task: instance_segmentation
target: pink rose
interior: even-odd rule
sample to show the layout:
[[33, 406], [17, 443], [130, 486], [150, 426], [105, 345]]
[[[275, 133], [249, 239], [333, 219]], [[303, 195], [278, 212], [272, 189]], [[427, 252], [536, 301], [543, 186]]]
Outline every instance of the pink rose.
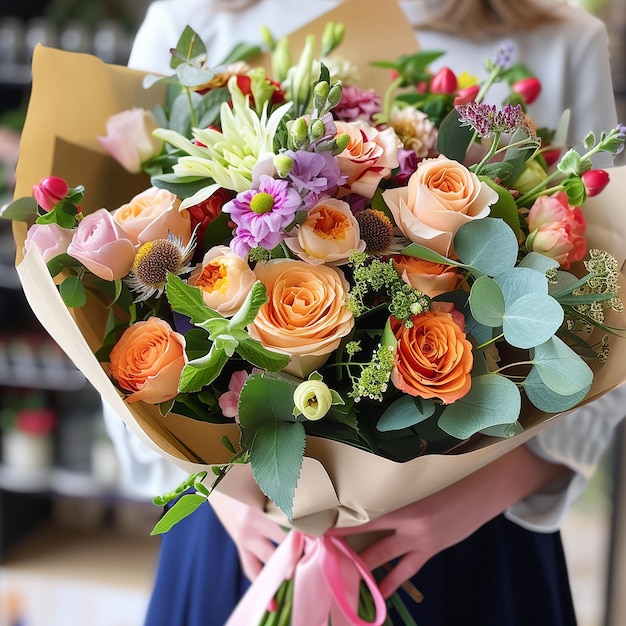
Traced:
[[159, 126], [152, 113], [140, 108], [134, 108], [109, 117], [106, 124], [107, 136], [98, 138], [102, 146], [129, 172], [138, 173], [142, 171], [142, 163], [159, 154], [164, 143], [151, 134]]
[[206, 253], [201, 263], [194, 270], [189, 278], [188, 283], [201, 289], [205, 304], [226, 317], [234, 315], [240, 308], [256, 280], [256, 276], [249, 266], [247, 261], [226, 246], [215, 246]]
[[158, 239], [166, 239], [169, 232], [181, 238], [185, 244], [189, 241], [191, 234], [191, 222], [188, 210], [179, 211], [177, 197], [167, 190], [152, 187], [137, 195], [126, 204], [113, 211], [112, 215], [115, 221], [124, 233], [138, 246], [144, 243]]
[[290, 237], [285, 240], [286, 245], [301, 259], [313, 265], [325, 263], [346, 263], [353, 250], [365, 251], [366, 243], [360, 239], [360, 231], [359, 224], [354, 216], [348, 203], [340, 200], [332, 199], [326, 199], [321, 201], [311, 209], [303, 223], [299, 226], [295, 237]]
[[31, 246], [35, 246], [39, 251], [46, 263], [51, 259], [66, 252], [74, 234], [74, 230], [62, 228], [55, 223], [49, 224], [33, 224], [29, 229], [24, 244], [24, 249], [28, 250]]
[[66, 197], [69, 191], [69, 186], [66, 181], [62, 178], [54, 176], [50, 176], [42, 179], [38, 184], [33, 186], [33, 195], [39, 206], [43, 208], [46, 212], [50, 212], [56, 204]]
[[584, 235], [586, 228], [584, 216], [580, 207], [569, 206], [566, 192], [560, 192], [551, 196], [540, 196], [531, 207], [527, 217], [529, 232], [525, 248], [545, 255], [557, 261], [563, 269], [568, 269], [571, 263], [582, 259], [586, 251], [586, 241]]
[[427, 159], [420, 162], [415, 172], [409, 179], [407, 186], [383, 191], [383, 197], [393, 216], [398, 227], [409, 240], [423, 245], [445, 256], [454, 254], [452, 243], [455, 234], [462, 225], [471, 221], [488, 217], [491, 205], [499, 199], [497, 193], [459, 162], [440, 156], [435, 159]]
[[135, 257], [135, 248], [132, 241], [125, 237], [115, 223], [110, 213], [105, 209], [101, 209], [83, 218], [79, 224], [67, 249], [67, 253], [79, 261], [90, 271], [97, 276], [105, 280], [111, 281], [122, 278], [128, 274]]
[[338, 135], [347, 134], [350, 138], [348, 145], [337, 157], [341, 174], [347, 177], [346, 182], [339, 191], [339, 195], [347, 195], [354, 192], [369, 199], [373, 196], [381, 180], [389, 177], [392, 170], [398, 166], [397, 150], [402, 145], [392, 127], [381, 131], [362, 121], [356, 121], [351, 123], [337, 121], [336, 126]]

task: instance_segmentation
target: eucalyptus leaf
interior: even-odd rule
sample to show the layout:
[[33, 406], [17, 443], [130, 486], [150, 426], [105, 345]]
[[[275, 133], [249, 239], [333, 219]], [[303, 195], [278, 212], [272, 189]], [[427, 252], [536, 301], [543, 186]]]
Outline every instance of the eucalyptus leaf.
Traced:
[[262, 426], [256, 433], [250, 452], [250, 458], [253, 475], [255, 480], [265, 495], [274, 502], [279, 509], [290, 519], [292, 518], [294, 496], [303, 461], [306, 437], [303, 425], [298, 422], [280, 422], [276, 421]]
[[496, 281], [486, 276], [482, 276], [475, 281], [471, 289], [469, 299], [470, 308], [472, 315], [477, 322], [485, 326], [493, 328], [501, 327], [505, 311], [505, 300], [502, 292]]
[[504, 377], [496, 374], [488, 374], [473, 378], [470, 391], [463, 397], [446, 407], [439, 418], [438, 423], [439, 427], [450, 435], [460, 440], [464, 440], [487, 428], [504, 424], [512, 424], [518, 420], [521, 408], [521, 396], [516, 384]]
[[510, 438], [525, 431], [520, 423], [516, 421], [512, 424], [501, 424], [494, 426], [488, 427], [480, 431], [483, 435], [500, 438]]
[[547, 387], [541, 378], [536, 367], [533, 367], [523, 383], [524, 391], [531, 403], [540, 410], [549, 413], [559, 413], [571, 409], [582, 401], [589, 392], [591, 385], [584, 387], [577, 392], [569, 395], [560, 394]]
[[510, 344], [519, 348], [531, 348], [542, 344], [551, 338], [562, 324], [564, 317], [563, 309], [555, 299], [548, 295], [531, 293], [516, 299], [511, 305], [506, 308], [502, 327], [505, 339]]
[[407, 428], [415, 425], [432, 416], [435, 411], [435, 406], [434, 402], [427, 400], [413, 397], [408, 395], [404, 395], [389, 406], [382, 415], [377, 423], [376, 427], [378, 431], [385, 432]]
[[552, 337], [535, 348], [533, 357], [534, 367], [544, 384], [553, 391], [561, 395], [573, 395], [590, 386], [593, 379], [593, 373], [590, 367], [584, 362], [582, 358], [578, 355], [558, 337]]
[[544, 295], [548, 294], [548, 282], [545, 275], [538, 272], [532, 269], [521, 267], [516, 267], [501, 273], [494, 277], [494, 281], [498, 284], [502, 292], [507, 307], [523, 296], [531, 294], [537, 294]]
[[548, 270], [559, 267], [558, 262], [551, 258], [536, 252], [531, 251], [522, 259], [518, 265], [518, 267], [523, 267], [532, 269], [543, 274], [545, 274]]
[[466, 265], [476, 268], [488, 276], [493, 276], [515, 266], [518, 253], [518, 242], [515, 234], [506, 222], [500, 219], [487, 217], [483, 219], [471, 221], [465, 224], [458, 230], [454, 239], [454, 247], [459, 258]]
[[162, 534], [168, 531], [178, 523], [191, 514], [208, 500], [205, 496], [197, 494], [185, 494], [180, 497], [164, 514], [157, 523], [151, 532], [151, 535], [155, 535]]
[[87, 300], [85, 290], [79, 275], [72, 275], [64, 280], [60, 285], [60, 294], [65, 304], [68, 308], [79, 308], [85, 305]]
[[198, 33], [189, 26], [186, 26], [178, 39], [175, 50], [179, 54], [171, 56], [170, 67], [173, 69], [186, 62], [206, 56], [206, 47]]
[[439, 128], [436, 147], [438, 152], [448, 158], [462, 163], [465, 158], [467, 150], [473, 140], [474, 132], [472, 128], [460, 124], [458, 112], [454, 108], [442, 121]]
[[214, 72], [208, 69], [196, 67], [189, 64], [181, 64], [176, 69], [176, 73], [180, 83], [183, 87], [196, 88], [201, 87], [207, 84], [214, 78], [215, 74]]

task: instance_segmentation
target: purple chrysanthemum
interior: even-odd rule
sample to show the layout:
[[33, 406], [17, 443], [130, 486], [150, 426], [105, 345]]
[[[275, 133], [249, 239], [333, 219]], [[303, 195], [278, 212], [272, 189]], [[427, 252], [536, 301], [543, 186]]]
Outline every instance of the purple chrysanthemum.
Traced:
[[341, 175], [337, 159], [328, 151], [321, 152], [295, 151], [285, 151], [284, 155], [290, 157], [293, 161], [293, 166], [288, 175], [289, 180], [304, 199], [305, 208], [309, 209], [317, 203], [324, 192], [331, 190], [345, 182], [345, 176]]
[[[296, 211], [302, 207], [302, 201], [298, 192], [289, 185], [288, 181], [275, 179], [267, 175], [261, 175], [258, 189], [252, 189], [241, 192], [232, 200], [224, 205], [222, 211], [230, 214], [232, 220], [237, 226], [235, 240], [244, 242], [248, 247], [243, 256], [253, 247], [261, 246], [267, 249], [272, 249], [284, 238], [283, 229], [293, 222]], [[234, 251], [235, 246], [231, 245]]]

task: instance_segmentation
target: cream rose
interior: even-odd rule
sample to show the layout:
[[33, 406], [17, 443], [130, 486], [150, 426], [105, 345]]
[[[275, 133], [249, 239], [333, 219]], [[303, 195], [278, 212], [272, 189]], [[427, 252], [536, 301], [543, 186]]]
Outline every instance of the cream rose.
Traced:
[[[344, 306], [349, 285], [340, 269], [324, 265], [313, 266], [299, 260], [285, 259], [276, 259], [256, 266], [255, 273], [265, 286], [270, 300], [262, 306], [248, 330], [251, 336], [268, 348], [288, 354], [297, 361], [302, 357], [325, 357], [313, 364], [307, 372], [295, 369], [304, 378], [325, 360], [332, 351], [337, 348], [342, 338], [352, 330], [354, 323], [353, 314]], [[289, 366], [284, 370], [292, 371]]]
[[456, 161], [440, 156], [435, 159], [428, 159], [421, 162], [414, 173], [410, 178], [406, 187], [390, 189], [383, 192], [383, 197], [398, 226], [406, 237], [412, 241], [423, 245], [445, 256], [453, 255], [453, 238], [460, 227], [470, 221], [487, 217], [490, 212], [490, 205], [498, 200], [498, 194], [464, 166]]
[[350, 139], [348, 145], [337, 157], [341, 174], [348, 178], [338, 193], [345, 195], [356, 193], [369, 199], [373, 196], [381, 180], [390, 176], [392, 169], [398, 167], [397, 151], [401, 147], [401, 143], [393, 128], [389, 127], [381, 131], [362, 121], [348, 122], [336, 121], [337, 135], [348, 135]]
[[204, 301], [207, 306], [217, 311], [226, 317], [230, 317], [237, 312], [257, 279], [245, 260], [226, 246], [215, 246], [206, 253], [201, 263], [194, 270], [189, 278], [188, 283], [201, 289]]
[[169, 233], [181, 238], [185, 245], [191, 237], [191, 220], [187, 210], [179, 211], [177, 197], [167, 190], [151, 187], [132, 198], [128, 203], [120, 207], [112, 212], [113, 218], [126, 235], [138, 245], [157, 239], [166, 239]]
[[313, 265], [325, 263], [346, 263], [349, 256], [354, 250], [364, 251], [366, 244], [360, 238], [360, 227], [350, 208], [349, 204], [343, 201], [334, 199], [327, 199], [321, 201], [311, 209], [303, 223], [299, 226], [295, 237], [288, 237], [285, 241], [286, 245], [301, 259]]

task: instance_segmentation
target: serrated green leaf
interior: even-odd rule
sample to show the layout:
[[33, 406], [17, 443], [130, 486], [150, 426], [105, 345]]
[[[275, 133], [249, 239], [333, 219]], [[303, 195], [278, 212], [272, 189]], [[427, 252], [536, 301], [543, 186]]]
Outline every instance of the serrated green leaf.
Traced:
[[253, 475], [255, 480], [265, 495], [272, 500], [288, 519], [292, 518], [294, 496], [303, 461], [306, 437], [303, 425], [298, 422], [282, 422], [276, 421], [258, 428], [250, 452], [250, 458]]
[[74, 275], [65, 279], [60, 285], [60, 294], [65, 304], [68, 308], [79, 308], [85, 305], [86, 301], [86, 295], [80, 276]]
[[38, 205], [33, 197], [24, 197], [3, 206], [0, 210], [0, 218], [15, 221], [32, 222], [37, 218], [38, 212]]
[[211, 384], [217, 378], [228, 361], [228, 357], [224, 351], [219, 349], [213, 344], [208, 354], [204, 357], [190, 361], [185, 366], [182, 371], [179, 383], [179, 391], [188, 393], [199, 391], [204, 387]]
[[529, 294], [516, 299], [511, 305], [506, 307], [502, 326], [505, 339], [511, 345], [521, 348], [532, 348], [549, 340], [557, 331], [564, 319], [563, 309], [557, 301], [549, 295]]
[[515, 383], [502, 376], [494, 374], [487, 374], [472, 379], [472, 387], [466, 396], [447, 406], [439, 417], [438, 424], [441, 429], [457, 439], [464, 440], [487, 428], [504, 424], [513, 424], [519, 418], [521, 407], [521, 398], [520, 393]]
[[155, 535], [162, 534], [168, 531], [176, 524], [191, 514], [203, 504], [207, 501], [206, 497], [198, 494], [185, 494], [178, 499], [165, 513], [157, 523], [151, 532], [151, 535]]
[[518, 253], [518, 242], [515, 234], [508, 224], [500, 219], [487, 217], [464, 224], [457, 232], [454, 239], [454, 247], [459, 258], [466, 266], [470, 266], [489, 276], [493, 276], [515, 266]]
[[233, 328], [244, 328], [248, 325], [253, 322], [259, 310], [265, 303], [269, 301], [265, 286], [262, 282], [257, 280], [252, 287], [241, 306], [235, 315], [231, 318], [230, 323]]
[[524, 391], [532, 404], [540, 410], [549, 413], [559, 413], [571, 409], [582, 401], [588, 393], [591, 385], [582, 388], [576, 393], [569, 395], [565, 395], [557, 393], [545, 385], [539, 374], [537, 369], [533, 367], [526, 378], [523, 384]]
[[590, 386], [593, 379], [593, 373], [590, 367], [573, 350], [557, 337], [551, 337], [548, 341], [535, 347], [533, 358], [534, 366], [539, 377], [548, 388], [560, 395], [567, 396], [579, 393]]
[[496, 328], [502, 325], [505, 309], [505, 300], [499, 285], [492, 279], [486, 276], [482, 276], [477, 279], [472, 286], [469, 298], [470, 309], [473, 317], [477, 322], [487, 327]]
[[435, 405], [432, 401], [413, 397], [408, 395], [404, 395], [389, 406], [382, 415], [376, 425], [377, 430], [381, 432], [385, 432], [404, 429], [415, 425], [427, 419], [433, 415], [435, 411]]
[[168, 273], [165, 292], [172, 309], [177, 312], [190, 318], [191, 322], [196, 325], [200, 326], [209, 319], [225, 319], [217, 312], [205, 305], [201, 289], [189, 285], [173, 273]]
[[288, 355], [269, 350], [262, 345], [259, 341], [250, 338], [240, 342], [236, 350], [239, 355], [247, 361], [256, 367], [270, 371], [278, 371], [286, 367], [290, 359]]

